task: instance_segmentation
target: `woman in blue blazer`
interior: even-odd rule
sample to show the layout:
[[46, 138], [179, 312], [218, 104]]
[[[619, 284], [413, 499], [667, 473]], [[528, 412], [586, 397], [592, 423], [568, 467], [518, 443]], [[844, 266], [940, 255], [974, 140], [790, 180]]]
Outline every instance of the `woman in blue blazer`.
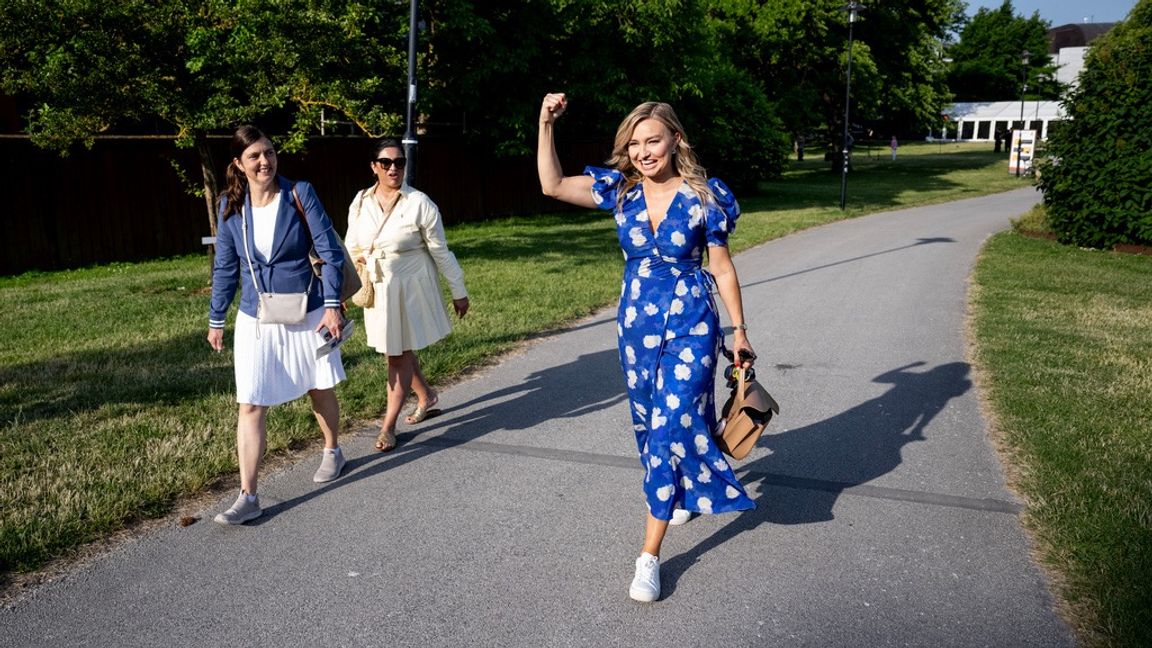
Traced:
[[[268, 408], [309, 394], [325, 443], [321, 464], [313, 479], [318, 483], [337, 479], [346, 462], [338, 445], [339, 405], [333, 387], [345, 378], [339, 348], [317, 359], [316, 353], [323, 331], [338, 339], [343, 318], [340, 300], [344, 255], [331, 222], [309, 183], [295, 183], [277, 175], [277, 157], [272, 143], [254, 126], [240, 126], [230, 144], [234, 157], [227, 169], [227, 189], [220, 202], [207, 340], [214, 350], [222, 351], [225, 320], [238, 285], [242, 292], [235, 325], [234, 363], [238, 405], [237, 446], [240, 469], [241, 493], [233, 505], [214, 519], [220, 524], [241, 524], [262, 514], [257, 493], [257, 475], [266, 444], [266, 420]], [[296, 323], [266, 323], [259, 312], [259, 293], [307, 294], [306, 314]], [[308, 254], [313, 247], [324, 262], [321, 277], [315, 277]]]

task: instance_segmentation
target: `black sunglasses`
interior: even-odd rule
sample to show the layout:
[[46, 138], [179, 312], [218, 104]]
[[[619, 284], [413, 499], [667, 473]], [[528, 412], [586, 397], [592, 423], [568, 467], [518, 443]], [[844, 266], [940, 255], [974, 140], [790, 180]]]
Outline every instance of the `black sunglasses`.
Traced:
[[376, 158], [375, 162], [385, 170], [390, 169], [394, 164], [398, 170], [405, 169], [407, 161], [405, 157], [393, 159], [385, 157]]

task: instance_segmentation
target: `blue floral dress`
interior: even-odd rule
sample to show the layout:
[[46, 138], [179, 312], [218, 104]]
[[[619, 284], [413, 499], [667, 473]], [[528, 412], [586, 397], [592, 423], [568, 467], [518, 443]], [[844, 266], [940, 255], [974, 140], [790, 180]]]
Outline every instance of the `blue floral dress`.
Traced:
[[713, 278], [701, 265], [705, 245], [724, 246], [739, 214], [739, 206], [728, 188], [716, 178], [708, 181], [717, 203], [705, 206], [687, 183], [683, 183], [654, 235], [641, 185], [629, 189], [617, 209], [617, 195], [625, 179], [619, 171], [588, 166], [584, 173], [594, 178], [593, 197], [599, 208], [614, 211], [618, 236], [626, 260], [617, 323], [620, 358], [627, 385], [640, 460], [645, 469], [644, 488], [649, 510], [656, 519], [669, 520], [675, 507], [701, 513], [721, 513], [755, 508], [711, 436], [716, 426], [714, 392], [716, 361], [722, 338], [718, 313], [712, 296]]

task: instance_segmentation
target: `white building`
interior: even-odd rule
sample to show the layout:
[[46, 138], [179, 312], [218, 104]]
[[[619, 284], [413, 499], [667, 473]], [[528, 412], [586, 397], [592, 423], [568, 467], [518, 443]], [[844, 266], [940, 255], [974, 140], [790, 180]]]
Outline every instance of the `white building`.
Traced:
[[1001, 133], [1020, 128], [1023, 122], [1025, 130], [1036, 130], [1041, 139], [1047, 138], [1051, 124], [1065, 118], [1062, 107], [1058, 101], [1034, 101], [967, 102], [954, 104], [945, 110], [948, 120], [944, 138], [962, 141], [994, 141], [997, 131]]

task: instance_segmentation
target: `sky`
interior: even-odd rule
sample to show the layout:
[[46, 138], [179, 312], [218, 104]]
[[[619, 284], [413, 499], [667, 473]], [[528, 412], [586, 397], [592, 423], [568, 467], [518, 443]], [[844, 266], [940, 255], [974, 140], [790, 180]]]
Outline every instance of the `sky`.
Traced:
[[[1115, 22], [1123, 20], [1138, 0], [1011, 0], [1016, 15], [1030, 18], [1035, 11], [1039, 11], [1041, 18], [1050, 22], [1052, 28], [1071, 23], [1082, 23], [1086, 17], [1089, 22]], [[967, 0], [968, 8], [968, 15], [973, 15], [981, 7], [992, 9], [999, 8], [1004, 0]]]

